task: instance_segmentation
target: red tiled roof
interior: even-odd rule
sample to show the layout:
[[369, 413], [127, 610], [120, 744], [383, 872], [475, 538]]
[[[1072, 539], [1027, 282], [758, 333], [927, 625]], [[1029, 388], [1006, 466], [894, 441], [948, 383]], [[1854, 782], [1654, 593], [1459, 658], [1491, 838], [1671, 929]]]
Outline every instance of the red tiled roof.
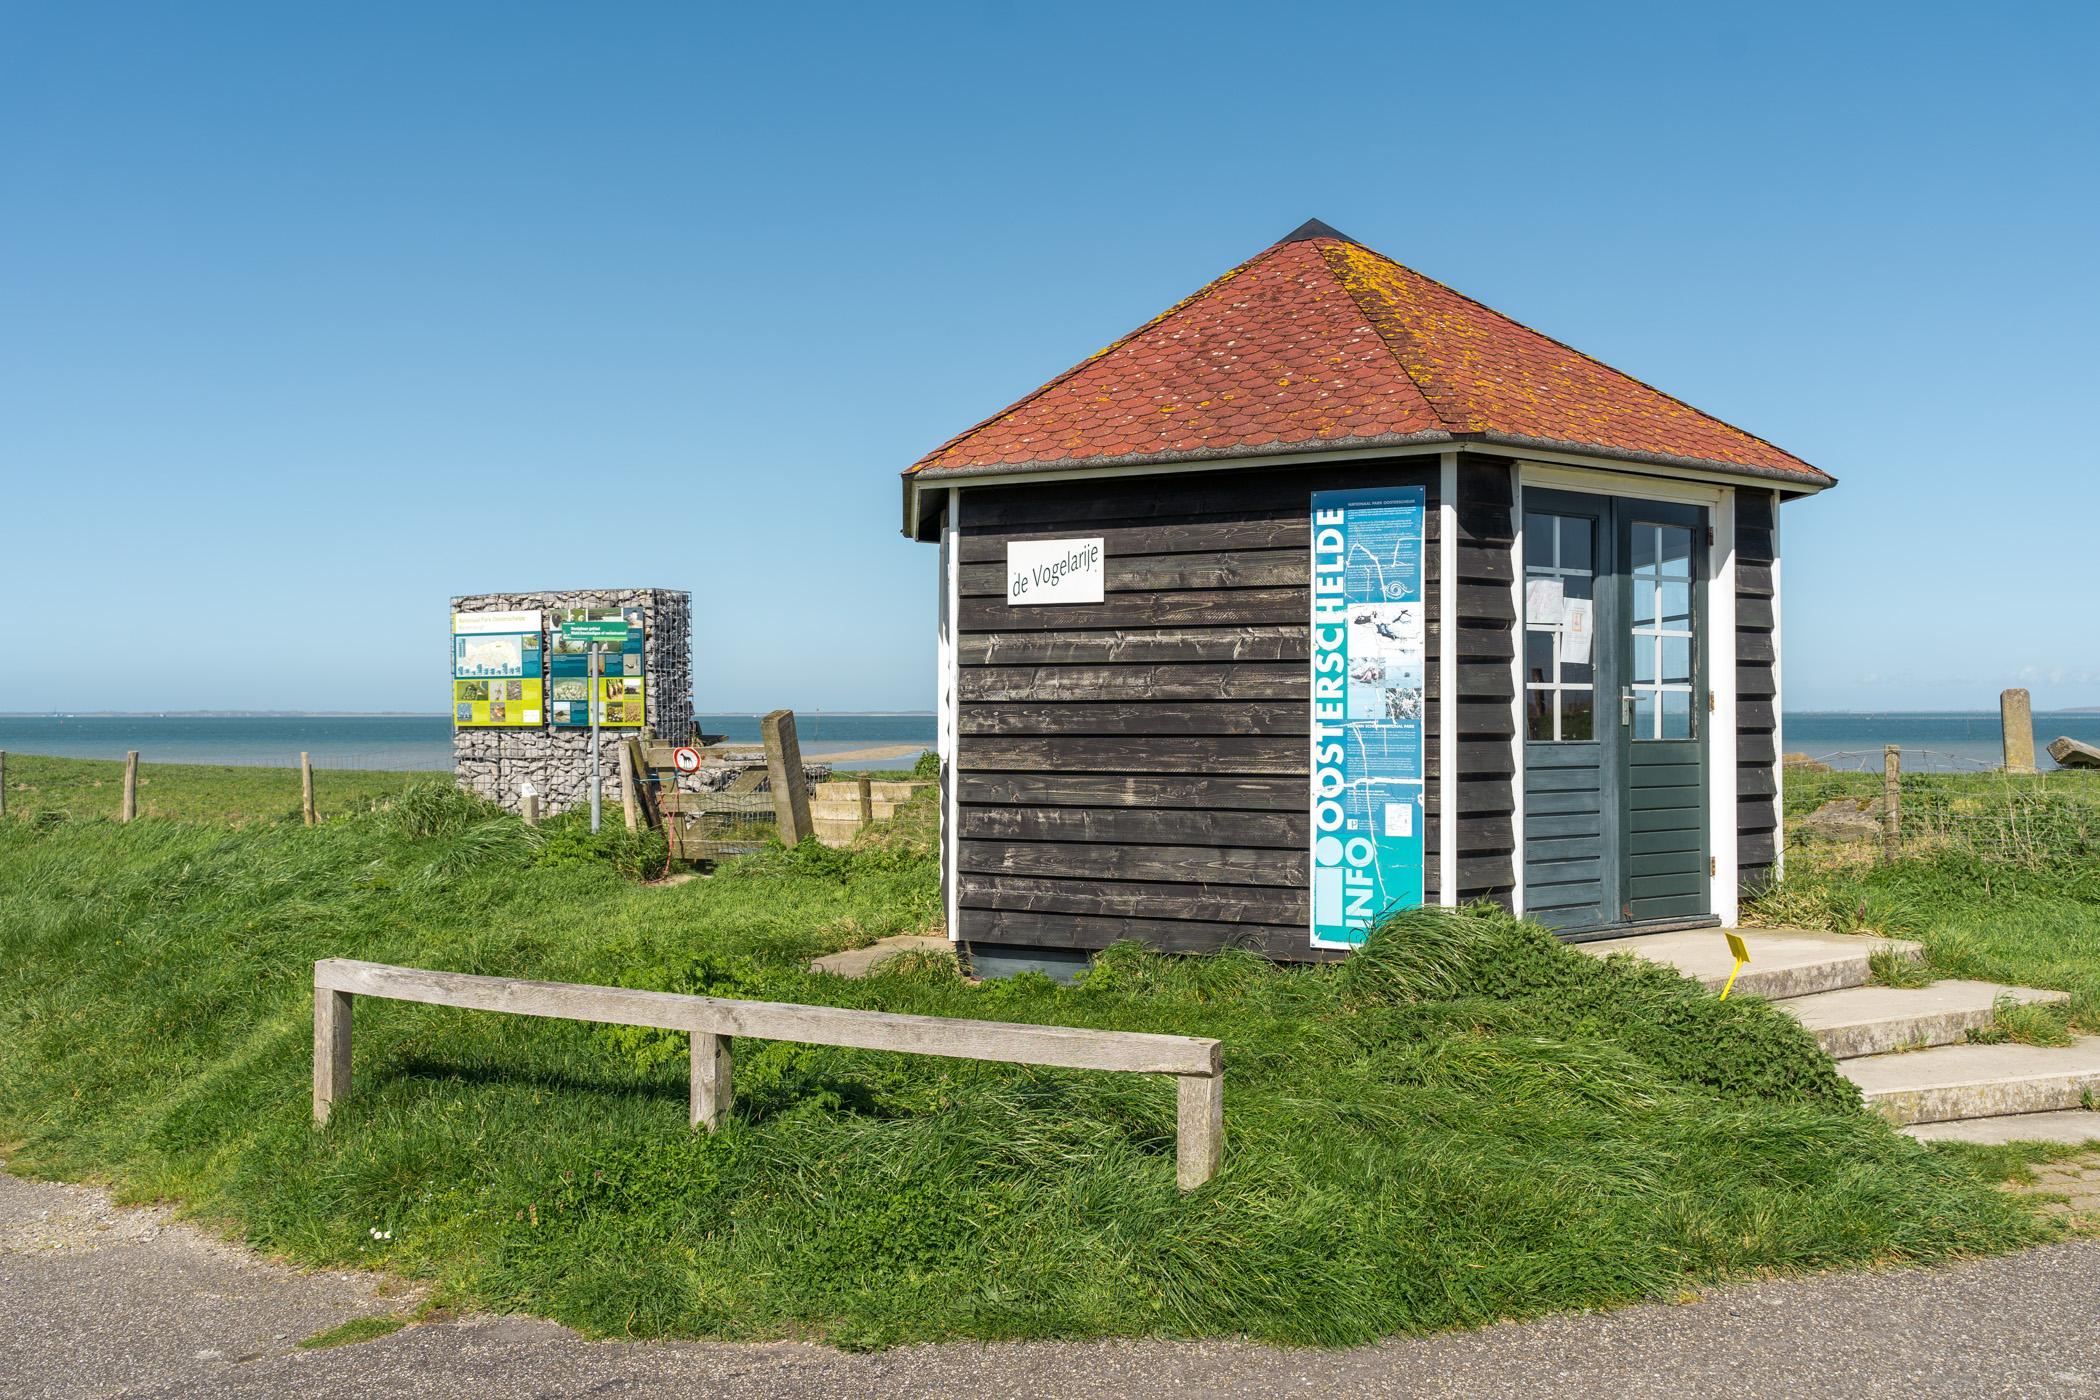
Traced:
[[1827, 486], [1833, 478], [1792, 455], [1592, 359], [1314, 222], [1250, 259], [1020, 401], [942, 445], [908, 470], [1020, 470], [1264, 455], [1361, 445], [1475, 440], [1734, 470]]

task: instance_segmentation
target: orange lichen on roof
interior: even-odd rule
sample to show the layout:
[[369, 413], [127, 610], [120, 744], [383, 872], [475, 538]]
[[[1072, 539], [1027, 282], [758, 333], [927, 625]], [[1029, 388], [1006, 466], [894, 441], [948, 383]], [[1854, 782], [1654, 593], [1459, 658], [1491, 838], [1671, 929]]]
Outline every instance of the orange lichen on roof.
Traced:
[[1358, 442], [1497, 440], [1793, 476], [1820, 486], [1831, 479], [1807, 463], [1523, 325], [1316, 223], [1258, 254], [1021, 400], [945, 443], [909, 469], [1047, 469], [1055, 466], [1261, 455]]

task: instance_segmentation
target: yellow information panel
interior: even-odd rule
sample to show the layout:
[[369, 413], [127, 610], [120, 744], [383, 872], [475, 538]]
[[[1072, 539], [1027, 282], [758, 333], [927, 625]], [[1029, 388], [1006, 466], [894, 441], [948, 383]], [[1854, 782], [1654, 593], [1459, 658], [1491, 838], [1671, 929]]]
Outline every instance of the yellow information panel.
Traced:
[[[599, 681], [600, 712], [598, 718], [601, 727], [639, 728], [645, 725], [644, 680], [638, 676], [602, 676]], [[568, 677], [557, 675], [552, 682], [551, 722], [559, 726], [589, 725], [590, 721], [588, 702], [590, 683], [588, 677]]]
[[522, 677], [503, 679], [455, 679], [453, 693], [455, 724], [462, 727], [479, 726], [507, 727], [536, 726], [543, 722], [543, 683], [539, 678]]

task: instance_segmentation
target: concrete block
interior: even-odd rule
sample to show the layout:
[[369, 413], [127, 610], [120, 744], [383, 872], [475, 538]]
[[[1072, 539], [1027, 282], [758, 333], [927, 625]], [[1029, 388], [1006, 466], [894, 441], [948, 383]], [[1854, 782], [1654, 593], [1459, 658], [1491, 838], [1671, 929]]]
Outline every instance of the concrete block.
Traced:
[[[1869, 980], [1869, 956], [1878, 947], [1889, 946], [1913, 961], [1922, 955], [1919, 944], [1869, 935], [1838, 935], [1778, 928], [1743, 928], [1736, 930], [1747, 945], [1752, 960], [1739, 976], [1732, 995], [1756, 995], [1777, 1000], [1863, 985]], [[1622, 937], [1572, 945], [1597, 957], [1623, 952], [1672, 966], [1716, 992], [1725, 984], [1735, 961], [1721, 929], [1701, 929]]]
[[2042, 1047], [2013, 1043], [1991, 1045], [1955, 1044], [1903, 1054], [1878, 1055], [1839, 1061], [1838, 1070], [1858, 1085], [1868, 1105], [1897, 1125], [2085, 1108], [2087, 1094], [2100, 1094], [2100, 1037], [2082, 1037], [2069, 1047]]
[[1783, 1002], [1781, 1007], [1808, 1028], [1832, 1057], [1843, 1059], [1903, 1049], [1963, 1043], [1968, 1030], [1991, 1025], [1996, 999], [2006, 995], [2019, 1002], [2060, 1002], [2068, 1000], [2068, 993], [1949, 978], [1919, 989], [1865, 985], [1797, 997]]
[[1993, 1145], [2015, 1142], [2042, 1142], [2076, 1145], [2088, 1143], [2100, 1144], [2100, 1110], [2067, 1110], [1914, 1124], [1902, 1128], [1903, 1133], [1923, 1141], [1951, 1141]]

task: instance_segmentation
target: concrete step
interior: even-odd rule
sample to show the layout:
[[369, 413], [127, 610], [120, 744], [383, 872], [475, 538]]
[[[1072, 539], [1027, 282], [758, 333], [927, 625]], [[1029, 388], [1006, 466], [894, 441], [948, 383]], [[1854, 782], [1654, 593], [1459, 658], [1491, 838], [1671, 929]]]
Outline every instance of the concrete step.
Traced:
[[2076, 1145], [2088, 1143], [2100, 1144], [2100, 1111], [2066, 1110], [1914, 1124], [1900, 1129], [1909, 1136], [1924, 1141], [1952, 1141], [1996, 1145], [2014, 1142], [2042, 1142]]
[[812, 833], [819, 842], [827, 846], [840, 847], [849, 846], [862, 827], [857, 818], [847, 821], [812, 816]]
[[2020, 1044], [1952, 1044], [1910, 1053], [1875, 1055], [1839, 1061], [1838, 1069], [1859, 1086], [1868, 1105], [1897, 1125], [2085, 1108], [2088, 1094], [2100, 1094], [2100, 1036], [2088, 1036], [2060, 1049]]
[[[1919, 944], [1867, 935], [1847, 936], [1777, 928], [1743, 928], [1736, 930], [1746, 943], [1751, 959], [1738, 978], [1732, 995], [1755, 995], [1778, 1000], [1864, 985], [1869, 981], [1869, 956], [1877, 947], [1891, 946], [1913, 961], [1922, 956]], [[1622, 937], [1573, 945], [1584, 952], [1599, 956], [1624, 952], [1675, 967], [1715, 991], [1726, 983], [1735, 960], [1720, 929], [1703, 929]]]
[[2019, 1002], [2063, 1002], [2069, 993], [1949, 978], [1918, 989], [1864, 985], [1795, 997], [1776, 1003], [1810, 1030], [1826, 1051], [1839, 1060], [1898, 1050], [1963, 1043], [1968, 1030], [1992, 1024], [1995, 1001], [2006, 995]]

